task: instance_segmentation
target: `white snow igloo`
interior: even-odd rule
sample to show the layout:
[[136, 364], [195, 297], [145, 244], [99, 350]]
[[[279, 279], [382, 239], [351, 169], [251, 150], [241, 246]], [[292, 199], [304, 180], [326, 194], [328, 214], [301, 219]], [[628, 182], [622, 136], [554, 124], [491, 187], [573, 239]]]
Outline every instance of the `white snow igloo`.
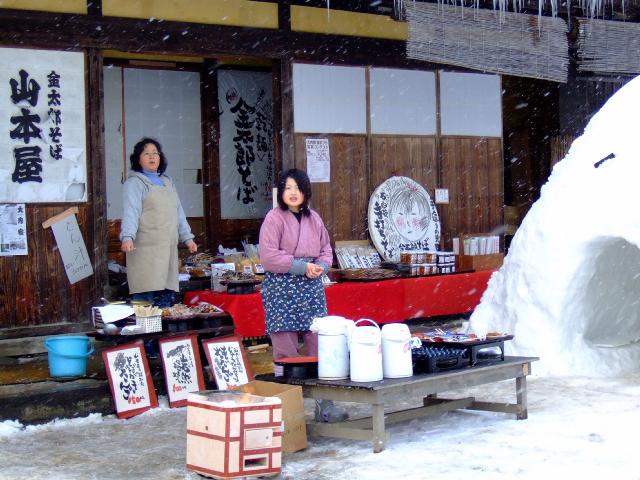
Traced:
[[534, 365], [534, 372], [540, 374], [617, 375], [640, 370], [640, 76], [618, 91], [589, 122], [582, 136], [575, 140], [565, 158], [556, 165], [540, 196], [524, 219], [512, 242], [502, 268], [493, 275], [479, 305], [470, 318], [470, 327], [479, 334], [494, 331], [514, 333], [514, 340], [506, 343], [507, 354], [539, 356], [542, 360]]

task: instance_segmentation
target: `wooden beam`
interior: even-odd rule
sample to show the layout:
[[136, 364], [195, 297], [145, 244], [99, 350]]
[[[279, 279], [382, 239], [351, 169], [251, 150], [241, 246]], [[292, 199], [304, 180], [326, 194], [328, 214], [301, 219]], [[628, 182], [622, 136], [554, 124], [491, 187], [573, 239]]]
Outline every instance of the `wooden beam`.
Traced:
[[42, 223], [42, 228], [45, 229], [71, 215], [78, 215], [79, 211], [78, 207], [74, 206], [74, 207], [69, 208], [61, 213], [51, 217]]
[[[287, 58], [291, 60], [310, 60], [341, 64], [369, 64], [389, 66], [434, 66], [426, 62], [407, 60], [405, 54], [406, 42], [402, 41], [287, 31], [262, 28], [245, 28], [154, 20], [145, 20], [87, 15], [36, 12], [23, 10], [0, 9], [0, 45], [51, 48], [88, 48], [109, 49], [142, 53], [169, 53], [194, 56], [210, 57], [233, 55], [274, 59]], [[185, 28], [189, 33], [184, 36]]]
[[106, 164], [104, 138], [104, 111], [103, 64], [102, 50], [92, 48], [87, 50], [86, 65], [88, 84], [86, 99], [87, 125], [87, 149], [90, 153], [87, 157], [87, 171], [92, 173], [88, 177], [88, 188], [90, 193], [89, 222], [89, 229], [93, 238], [93, 248], [88, 252], [93, 262], [94, 273], [87, 300], [93, 304], [100, 298], [104, 296], [104, 290], [108, 283], [108, 242], [107, 209]]
[[280, 119], [281, 143], [281, 165], [282, 171], [296, 167], [295, 150], [294, 127], [293, 96], [293, 65], [290, 60], [284, 59], [280, 63], [280, 95], [281, 115]]
[[217, 227], [220, 223], [219, 146], [219, 114], [217, 77], [218, 65], [213, 61], [205, 61], [201, 79], [202, 114], [203, 150], [203, 180], [204, 202], [205, 231], [207, 244], [216, 249], [218, 245], [222, 243], [221, 235]]

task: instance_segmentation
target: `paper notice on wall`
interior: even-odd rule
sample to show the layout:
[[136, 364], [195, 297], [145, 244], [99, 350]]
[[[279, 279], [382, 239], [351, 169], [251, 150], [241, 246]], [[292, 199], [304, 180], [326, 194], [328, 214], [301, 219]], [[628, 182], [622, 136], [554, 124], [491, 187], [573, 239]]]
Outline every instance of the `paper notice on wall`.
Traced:
[[61, 255], [65, 270], [70, 283], [73, 284], [93, 274], [91, 261], [75, 216], [70, 209], [53, 219], [53, 223], [50, 224], [53, 231], [58, 248]]
[[307, 173], [311, 182], [318, 183], [330, 181], [330, 162], [329, 139], [312, 139], [306, 138]]
[[0, 256], [5, 256], [28, 255], [26, 215], [25, 204], [0, 204]]

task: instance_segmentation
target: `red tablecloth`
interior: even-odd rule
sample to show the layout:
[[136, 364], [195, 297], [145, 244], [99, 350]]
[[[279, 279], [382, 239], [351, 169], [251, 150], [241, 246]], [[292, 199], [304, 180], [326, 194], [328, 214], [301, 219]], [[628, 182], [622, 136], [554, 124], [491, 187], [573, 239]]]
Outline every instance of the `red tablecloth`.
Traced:
[[[328, 313], [332, 315], [340, 315], [350, 319], [370, 318], [381, 324], [402, 321], [407, 319], [466, 313], [470, 312], [477, 306], [493, 271], [476, 272], [402, 279], [394, 279], [372, 282], [345, 282], [328, 286], [325, 290], [327, 301]], [[194, 304], [204, 301], [214, 304], [228, 312], [233, 318], [236, 335], [246, 337], [265, 336], [264, 313], [260, 293], [233, 295], [204, 290], [192, 292], [186, 292], [184, 296], [184, 304]]]

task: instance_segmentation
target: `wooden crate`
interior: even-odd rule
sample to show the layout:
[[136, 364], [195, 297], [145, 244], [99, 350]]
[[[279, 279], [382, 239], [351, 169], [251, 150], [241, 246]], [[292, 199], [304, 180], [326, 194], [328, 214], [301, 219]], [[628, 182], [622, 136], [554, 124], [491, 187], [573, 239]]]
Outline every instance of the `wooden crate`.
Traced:
[[279, 474], [281, 469], [282, 441], [282, 416], [281, 399], [274, 397], [262, 397], [237, 391], [210, 391], [191, 394], [187, 401], [187, 468], [202, 475], [219, 479], [228, 479], [258, 476], [271, 476]]
[[460, 252], [457, 263], [458, 271], [473, 270], [479, 271], [484, 270], [493, 270], [501, 267], [504, 259], [504, 254], [503, 252], [481, 255], [464, 255], [464, 240], [473, 237], [490, 237], [495, 235], [480, 233], [471, 233], [469, 234], [464, 234], [460, 236]]
[[473, 270], [477, 271], [486, 270], [493, 270], [501, 267], [504, 259], [504, 253], [496, 253], [498, 254], [480, 255], [471, 256], [467, 255], [458, 255], [458, 271], [464, 271]]

